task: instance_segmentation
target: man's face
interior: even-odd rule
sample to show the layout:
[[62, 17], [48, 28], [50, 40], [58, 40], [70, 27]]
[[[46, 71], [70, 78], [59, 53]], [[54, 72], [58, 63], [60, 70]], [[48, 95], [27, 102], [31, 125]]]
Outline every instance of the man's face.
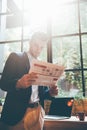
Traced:
[[39, 56], [46, 44], [46, 41], [44, 41], [38, 40], [30, 44], [30, 47], [29, 51], [33, 57], [37, 58]]

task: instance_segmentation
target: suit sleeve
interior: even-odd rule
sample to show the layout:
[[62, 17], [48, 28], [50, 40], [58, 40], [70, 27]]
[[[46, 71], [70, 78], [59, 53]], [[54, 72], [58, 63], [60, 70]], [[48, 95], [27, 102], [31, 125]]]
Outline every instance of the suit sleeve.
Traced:
[[2, 75], [0, 82], [0, 88], [5, 91], [12, 91], [16, 90], [16, 84], [18, 79], [17, 76], [17, 59], [18, 61], [17, 54], [15, 53], [11, 53], [8, 58], [5, 64]]
[[44, 99], [48, 99], [51, 100], [55, 97], [52, 97], [49, 93], [49, 88], [48, 87], [44, 87]]

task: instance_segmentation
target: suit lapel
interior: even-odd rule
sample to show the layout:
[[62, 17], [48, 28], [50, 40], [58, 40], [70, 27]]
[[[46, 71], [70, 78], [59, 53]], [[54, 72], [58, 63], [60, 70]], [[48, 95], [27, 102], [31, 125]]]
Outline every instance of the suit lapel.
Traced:
[[40, 98], [43, 97], [43, 86], [38, 86], [39, 96]]
[[26, 52], [24, 52], [24, 58], [26, 66], [26, 70], [28, 74], [30, 66], [30, 65], [28, 57]]

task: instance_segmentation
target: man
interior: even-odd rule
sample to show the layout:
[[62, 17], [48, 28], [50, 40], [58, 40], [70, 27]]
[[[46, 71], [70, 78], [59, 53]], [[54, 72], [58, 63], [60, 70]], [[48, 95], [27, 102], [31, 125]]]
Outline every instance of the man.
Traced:
[[7, 95], [6, 96], [5, 101], [1, 115], [1, 121], [5, 124], [7, 125], [9, 130], [41, 130], [43, 129], [44, 117], [44, 109], [43, 111], [44, 103], [44, 99], [46, 98], [51, 99], [53, 95], [54, 96], [58, 94], [58, 89], [55, 85], [48, 88], [49, 87], [33, 85], [33, 81], [35, 81], [37, 77], [38, 78], [36, 73], [30, 73], [29, 75], [29, 70], [32, 65], [32, 61], [33, 59], [37, 59], [47, 42], [48, 41], [47, 36], [45, 33], [41, 32], [34, 33], [30, 40], [30, 47], [28, 52], [24, 52], [19, 54], [15, 53], [11, 53], [6, 62], [2, 75], [0, 83], [0, 86], [2, 90], [7, 91]]

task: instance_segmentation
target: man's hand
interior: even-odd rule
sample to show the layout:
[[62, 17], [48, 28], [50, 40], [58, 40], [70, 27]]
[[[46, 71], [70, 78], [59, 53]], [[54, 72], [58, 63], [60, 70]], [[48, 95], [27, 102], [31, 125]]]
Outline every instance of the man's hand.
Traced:
[[21, 77], [17, 82], [16, 87], [19, 88], [27, 88], [32, 85], [32, 83], [36, 80], [37, 76], [37, 74], [35, 73], [29, 73], [31, 74], [26, 74]]
[[58, 94], [58, 87], [55, 85], [54, 85], [50, 87], [49, 92], [51, 96], [57, 96]]

